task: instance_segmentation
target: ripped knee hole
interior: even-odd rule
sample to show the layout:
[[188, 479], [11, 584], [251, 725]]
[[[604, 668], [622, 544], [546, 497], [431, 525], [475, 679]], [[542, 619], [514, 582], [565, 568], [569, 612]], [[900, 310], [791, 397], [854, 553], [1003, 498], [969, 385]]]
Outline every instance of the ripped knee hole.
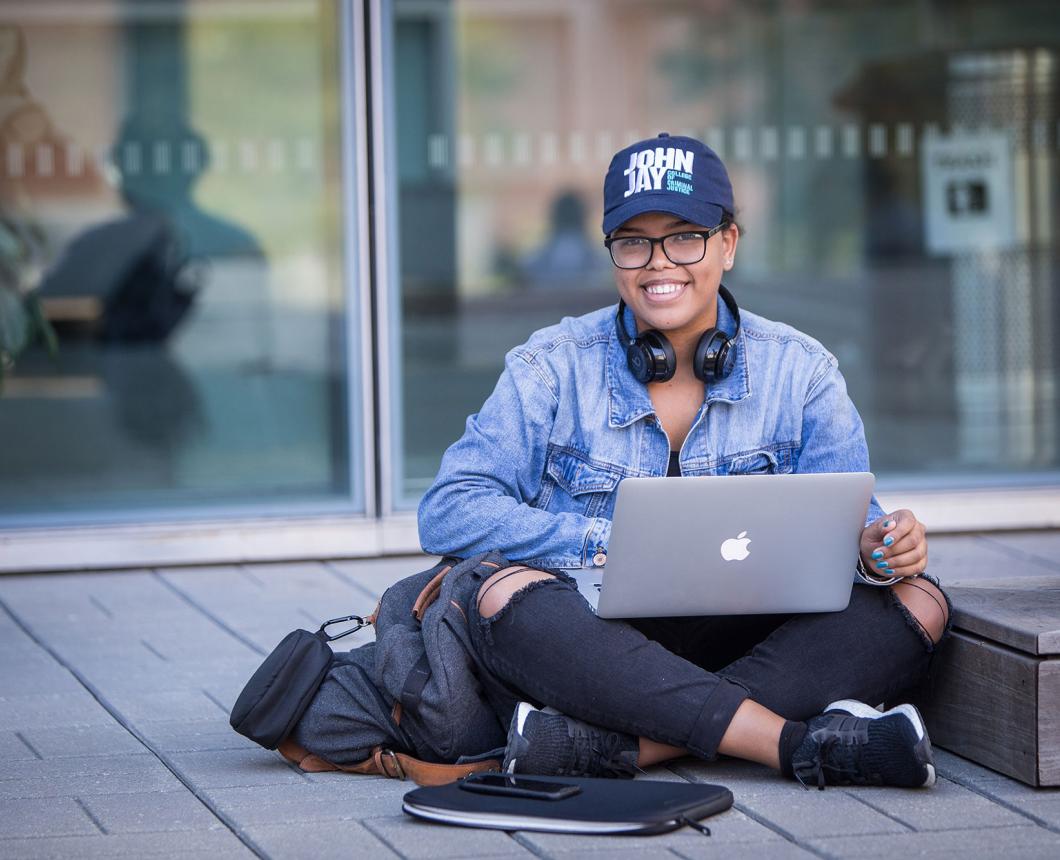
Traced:
[[950, 619], [945, 596], [931, 581], [915, 581], [907, 579], [890, 587], [909, 614], [934, 645], [941, 640]]
[[489, 618], [500, 612], [511, 600], [514, 594], [532, 582], [555, 578], [552, 574], [539, 570], [523, 566], [516, 566], [499, 570], [484, 581], [478, 592], [476, 604], [480, 617]]

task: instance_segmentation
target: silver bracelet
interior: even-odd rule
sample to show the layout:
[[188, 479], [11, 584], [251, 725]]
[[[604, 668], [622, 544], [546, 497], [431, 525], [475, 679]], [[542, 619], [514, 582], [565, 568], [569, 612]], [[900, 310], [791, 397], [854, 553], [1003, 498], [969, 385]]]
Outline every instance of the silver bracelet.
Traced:
[[872, 571], [867, 570], [859, 553], [857, 563], [856, 572], [862, 581], [867, 584], [877, 586], [887, 586], [895, 583], [899, 581], [902, 577], [892, 576], [889, 578], [881, 576]]

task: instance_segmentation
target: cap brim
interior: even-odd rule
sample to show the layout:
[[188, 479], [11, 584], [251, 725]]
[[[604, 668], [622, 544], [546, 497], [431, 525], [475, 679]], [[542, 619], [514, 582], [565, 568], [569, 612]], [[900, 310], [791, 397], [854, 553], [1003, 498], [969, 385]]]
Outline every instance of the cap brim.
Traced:
[[632, 218], [647, 212], [661, 212], [676, 215], [689, 223], [711, 228], [721, 222], [724, 212], [721, 206], [688, 198], [682, 198], [672, 192], [663, 194], [641, 193], [605, 214], [602, 225], [605, 237]]

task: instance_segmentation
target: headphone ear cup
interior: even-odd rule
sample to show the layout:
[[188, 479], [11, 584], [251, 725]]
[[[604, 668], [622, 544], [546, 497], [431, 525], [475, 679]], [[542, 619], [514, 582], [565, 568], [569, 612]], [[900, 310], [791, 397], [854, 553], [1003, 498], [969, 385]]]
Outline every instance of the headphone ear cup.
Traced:
[[710, 383], [723, 378], [726, 374], [726, 366], [731, 344], [725, 332], [713, 328], [703, 333], [698, 341], [693, 360], [693, 370], [696, 377], [705, 383]]
[[647, 330], [639, 335], [627, 348], [626, 352], [628, 365], [635, 378], [642, 383], [670, 380], [676, 371], [676, 357], [672, 346], [665, 336], [654, 330]]

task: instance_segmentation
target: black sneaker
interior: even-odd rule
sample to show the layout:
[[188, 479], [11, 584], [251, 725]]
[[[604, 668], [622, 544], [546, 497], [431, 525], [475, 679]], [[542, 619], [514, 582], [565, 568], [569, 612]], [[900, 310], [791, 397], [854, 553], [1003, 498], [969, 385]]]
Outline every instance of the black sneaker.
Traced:
[[809, 720], [806, 737], [791, 759], [795, 776], [806, 788], [811, 781], [821, 789], [826, 785], [884, 785], [906, 787], [928, 787], [934, 785], [936, 777], [930, 742], [921, 715], [912, 704], [904, 704], [883, 712], [855, 700], [843, 700], [830, 704], [824, 714]]
[[506, 751], [502, 766], [503, 772], [560, 776], [582, 776], [632, 778], [637, 770], [638, 739], [632, 736], [595, 727], [561, 714], [542, 711], [522, 701], [517, 708], [510, 727]]

